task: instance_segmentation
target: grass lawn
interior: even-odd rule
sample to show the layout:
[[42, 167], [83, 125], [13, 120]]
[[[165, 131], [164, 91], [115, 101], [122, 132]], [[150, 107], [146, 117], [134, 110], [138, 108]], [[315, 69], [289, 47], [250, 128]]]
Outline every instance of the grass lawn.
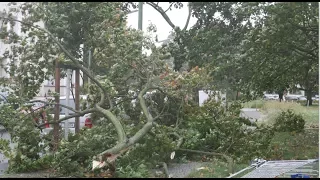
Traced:
[[319, 130], [315, 129], [311, 130], [305, 130], [305, 132], [300, 133], [296, 133], [282, 132], [276, 133], [271, 143], [271, 147], [270, 152], [265, 159], [270, 160], [283, 160], [281, 159], [288, 160], [300, 160], [313, 159], [317, 159], [319, 154]]
[[296, 114], [301, 114], [305, 120], [306, 122], [306, 128], [318, 128], [319, 122], [319, 106], [317, 105], [309, 106], [309, 107], [301, 105], [300, 103], [292, 102], [286, 102], [270, 101], [256, 100], [244, 104], [244, 107], [252, 107], [256, 106], [253, 104], [258, 104], [256, 107], [260, 109], [262, 114], [266, 115], [264, 119], [263, 118], [263, 123], [273, 123], [274, 118], [282, 111], [285, 111], [289, 109], [293, 110]]
[[[285, 111], [291, 109], [296, 113], [302, 115], [306, 122], [306, 128], [315, 128], [313, 129], [305, 129], [305, 131], [300, 133], [280, 132], [276, 133], [271, 143], [269, 153], [265, 155], [264, 159], [269, 160], [294, 160], [319, 159], [319, 132], [318, 128], [319, 120], [319, 109], [318, 105], [307, 107], [302, 105], [298, 103], [292, 102], [281, 103], [276, 101], [269, 101], [257, 100], [243, 105], [244, 107], [251, 108], [259, 108], [263, 114], [267, 114], [262, 122], [263, 123], [273, 123], [273, 119], [283, 110]], [[218, 161], [214, 161], [207, 164], [204, 168], [205, 169], [194, 171], [187, 177], [219, 178], [228, 177], [229, 175], [227, 168], [227, 164]], [[235, 172], [248, 167], [248, 164], [238, 164], [235, 168]], [[240, 177], [250, 172], [252, 170], [248, 170], [234, 177]]]

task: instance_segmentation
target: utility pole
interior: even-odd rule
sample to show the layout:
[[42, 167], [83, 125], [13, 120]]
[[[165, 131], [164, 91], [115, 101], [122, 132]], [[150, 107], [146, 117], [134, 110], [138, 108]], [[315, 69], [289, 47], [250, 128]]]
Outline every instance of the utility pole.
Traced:
[[[66, 106], [69, 106], [70, 89], [70, 80], [72, 71], [71, 69], [67, 69], [67, 75], [66, 90]], [[65, 132], [65, 140], [68, 140], [69, 126], [69, 120], [67, 119], [64, 124]], [[65, 116], [69, 116], [69, 109], [66, 109], [66, 113]]]
[[58, 57], [55, 61], [55, 91], [58, 95], [59, 94], [58, 96], [55, 96], [55, 108], [54, 121], [55, 123], [53, 127], [53, 151], [55, 151], [58, 149], [59, 137], [59, 123], [57, 123], [59, 119], [60, 111], [59, 103], [60, 103], [60, 73], [59, 62]]
[[[88, 53], [88, 68], [90, 72], [91, 70], [91, 50], [89, 50]], [[89, 77], [88, 79], [88, 85], [90, 85], [90, 81], [91, 81]]]
[[[76, 72], [75, 77], [75, 109], [76, 111], [80, 111], [80, 70], [77, 68], [75, 72]], [[80, 129], [80, 126], [79, 117], [75, 117], [75, 133], [79, 133]]]
[[138, 7], [139, 11], [137, 12], [139, 13], [138, 16], [138, 29], [141, 30], [142, 30], [143, 20], [143, 2], [139, 2]]

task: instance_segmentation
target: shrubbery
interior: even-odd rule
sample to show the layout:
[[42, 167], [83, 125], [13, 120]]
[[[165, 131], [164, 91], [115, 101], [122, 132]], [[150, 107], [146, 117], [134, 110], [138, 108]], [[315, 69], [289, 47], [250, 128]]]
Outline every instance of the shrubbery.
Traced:
[[302, 116], [303, 115], [297, 114], [296, 114], [291, 110], [290, 109], [286, 111], [282, 111], [276, 118], [274, 123], [274, 127], [276, 131], [281, 132], [294, 132], [292, 131], [298, 132], [302, 132], [304, 129], [305, 121]]
[[271, 127], [258, 126], [254, 131], [246, 126], [251, 124], [249, 120], [239, 117], [241, 107], [239, 103], [231, 104], [228, 112], [224, 113], [224, 108], [218, 103], [213, 101], [209, 101], [202, 107], [191, 108], [194, 109], [185, 115], [187, 116], [184, 126], [187, 130], [185, 135], [186, 139], [183, 145], [184, 148], [194, 149], [212, 152], [224, 153], [232, 157], [238, 161], [246, 161], [258, 156], [261, 157], [268, 151], [268, 147], [274, 134]]
[[[256, 157], [262, 157], [268, 150], [269, 145], [273, 135], [272, 128], [259, 126], [254, 131], [247, 126], [252, 125], [250, 121], [239, 117], [241, 107], [240, 103], [234, 103], [230, 105], [227, 113], [219, 102], [209, 101], [201, 107], [195, 106], [187, 106], [182, 111], [184, 115], [181, 119], [181, 123], [179, 127], [173, 126], [166, 126], [160, 122], [142, 139], [116, 160], [116, 171], [113, 177], [151, 177], [150, 170], [163, 162], [170, 163], [170, 154], [178, 149], [178, 139], [177, 135], [184, 138], [181, 148], [188, 149], [220, 153], [228, 155], [238, 162], [246, 162]], [[28, 153], [31, 152], [36, 155], [48, 148], [50, 141], [42, 139], [37, 129], [31, 124], [14, 132], [14, 136], [21, 136], [25, 137], [16, 139], [18, 146], [12, 154], [17, 154], [11, 157], [10, 165], [11, 171], [18, 172], [29, 171], [41, 169], [53, 169], [59, 174], [65, 176], [73, 176], [82, 177], [86, 176], [93, 177], [106, 176], [107, 170], [103, 168], [92, 172], [92, 162], [94, 156], [115, 145], [116, 141], [116, 133], [114, 127], [108, 120], [101, 118], [92, 129], [82, 129], [80, 133], [75, 135], [70, 134], [68, 140], [61, 140], [58, 150], [53, 154], [48, 153], [42, 157], [29, 157]], [[131, 120], [121, 120], [129, 137], [140, 129], [141, 123], [132, 126]], [[182, 158], [181, 154], [178, 150], [175, 158]], [[33, 132], [33, 136], [27, 136], [22, 133]], [[33, 141], [28, 146], [24, 145], [29, 141]], [[40, 141], [44, 143], [44, 146], [39, 146]], [[24, 158], [22, 162], [21, 154]], [[26, 151], [22, 150], [27, 147]]]

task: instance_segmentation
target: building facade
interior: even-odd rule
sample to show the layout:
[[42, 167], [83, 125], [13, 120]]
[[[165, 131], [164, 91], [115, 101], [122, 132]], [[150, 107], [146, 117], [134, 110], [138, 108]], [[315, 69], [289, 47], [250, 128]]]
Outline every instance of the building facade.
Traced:
[[[48, 95], [48, 92], [54, 92], [55, 90], [55, 85], [54, 76], [49, 79], [44, 81], [41, 86], [37, 95], [38, 97], [42, 97]], [[3, 11], [4, 12], [8, 12], [10, 7], [11, 8], [15, 8], [19, 6], [23, 2], [19, 2], [14, 6], [8, 6], [8, 2], [0, 2], [0, 16], [4, 15]], [[6, 68], [8, 63], [9, 63], [9, 59], [2, 59], [0, 69], [0, 77], [9, 78], [10, 78], [10, 75], [6, 73], [5, 69], [3, 68]], [[66, 95], [66, 90], [67, 78], [61, 78], [60, 83], [60, 93], [61, 97]], [[6, 50], [10, 50], [10, 44], [6, 44], [4, 43], [5, 39], [0, 39], [0, 57], [4, 55], [3, 54]], [[25, 34], [21, 32], [21, 25], [20, 23], [16, 23], [14, 27], [14, 32], [18, 34], [19, 36], [23, 36]], [[14, 17], [15, 18], [19, 20], [22, 20], [22, 14], [20, 13], [16, 13]], [[72, 77], [72, 84], [74, 84], [75, 80], [75, 72], [73, 72]], [[40, 26], [40, 27], [44, 27], [44, 22], [40, 22], [36, 24]], [[81, 77], [80, 80], [80, 86], [82, 86], [83, 81]], [[10, 30], [10, 26], [7, 26], [7, 30]], [[0, 27], [2, 24], [2, 22], [0, 18]], [[51, 70], [54, 71], [54, 69]], [[82, 75], [79, 76], [82, 77]]]

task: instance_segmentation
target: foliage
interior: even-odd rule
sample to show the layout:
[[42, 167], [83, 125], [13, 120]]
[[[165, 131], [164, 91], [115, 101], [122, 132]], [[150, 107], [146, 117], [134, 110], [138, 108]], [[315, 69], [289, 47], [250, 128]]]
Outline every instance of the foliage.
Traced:
[[182, 147], [212, 152], [225, 153], [232, 156], [236, 161], [240, 161], [242, 162], [258, 156], [262, 156], [266, 153], [273, 135], [273, 130], [269, 127], [259, 126], [254, 130], [252, 130], [246, 126], [251, 124], [249, 120], [238, 117], [240, 112], [236, 105], [232, 106], [227, 113], [224, 113], [224, 108], [219, 103], [212, 101], [206, 103], [203, 107], [196, 108], [191, 112], [186, 112], [187, 120], [186, 118], [185, 126], [187, 134], [185, 135], [186, 139]]
[[272, 140], [269, 153], [267, 155], [267, 160], [278, 160], [282, 159], [287, 160], [298, 159], [302, 160], [309, 159], [316, 159], [318, 158], [319, 148], [319, 133], [318, 129], [308, 130], [306, 129], [305, 131], [300, 133], [292, 132], [277, 132]]
[[[63, 140], [58, 150], [51, 165], [58, 171], [56, 172], [64, 175], [82, 177], [89, 173], [92, 173], [92, 158], [98, 153], [114, 145], [116, 141], [113, 134], [116, 132], [112, 129], [112, 124], [105, 120], [103, 120], [91, 129], [83, 129], [79, 134], [71, 135], [67, 141]], [[171, 131], [162, 126], [155, 128], [137, 144], [128, 150], [128, 152], [119, 158], [116, 162], [117, 169], [115, 177], [147, 177], [150, 175], [146, 169], [154, 168], [159, 162], [164, 162], [169, 160], [170, 153], [172, 152], [176, 144], [172, 139], [168, 137], [168, 133], [164, 133], [163, 131]], [[129, 132], [135, 132], [133, 131], [139, 127], [128, 127], [127, 130], [131, 128]], [[104, 131], [109, 133], [106, 135], [102, 135]]]
[[[21, 106], [34, 97], [43, 81], [53, 74], [53, 60], [58, 59], [60, 63], [73, 64], [92, 80], [92, 84], [85, 86], [84, 91], [89, 94], [87, 106], [75, 115], [91, 113], [95, 126], [91, 129], [84, 129], [76, 135], [70, 135], [68, 140], [62, 140], [56, 152], [50, 154], [51, 134], [41, 137], [30, 116], [25, 116], [10, 106], [0, 109], [4, 124], [17, 144], [17, 148], [10, 152], [7, 141], [1, 141], [1, 148], [10, 159], [10, 171], [23, 171], [49, 167], [63, 175], [88, 176], [105, 176], [110, 172], [112, 177], [145, 177], [149, 174], [147, 170], [162, 162], [168, 162], [170, 154], [178, 148], [178, 136], [185, 140], [181, 147], [231, 155], [236, 161], [245, 161], [257, 156], [264, 157], [268, 150], [273, 134], [271, 127], [256, 126], [246, 119], [239, 117], [241, 104], [237, 102], [225, 109], [219, 102], [209, 101], [202, 107], [192, 101], [195, 89], [211, 90], [215, 88], [233, 90], [261, 90], [260, 78], [253, 67], [259, 63], [258, 59], [262, 57], [274, 58], [273, 54], [267, 57], [269, 51], [260, 51], [261, 47], [251, 50], [252, 41], [264, 44], [269, 35], [277, 41], [278, 31], [273, 32], [273, 28], [283, 32], [286, 28], [280, 27], [274, 16], [266, 21], [259, 20], [256, 31], [249, 20], [250, 16], [263, 9], [272, 14], [274, 10], [283, 8], [288, 12], [280, 3], [268, 7], [262, 6], [254, 7], [260, 3], [200, 2], [188, 3], [189, 8], [198, 20], [196, 25], [187, 31], [188, 21], [183, 29], [170, 25], [175, 31], [175, 39], [168, 47], [157, 48], [152, 36], [130, 28], [125, 28], [128, 3], [91, 2], [33, 3], [28, 2], [8, 14], [3, 23], [13, 26], [16, 22], [12, 17], [12, 12], [21, 12], [25, 16], [21, 25], [24, 34], [20, 36], [12, 31], [1, 31], [1, 37], [8, 36], [11, 49], [4, 54], [4, 58], [9, 58], [8, 71], [12, 75], [14, 83], [12, 84], [17, 96], [12, 96], [12, 102]], [[92, 171], [92, 160], [106, 161], [116, 166], [116, 175], [110, 166]], [[87, 68], [86, 53], [90, 49], [92, 53], [92, 67]], [[165, 11], [157, 7], [157, 3], [146, 2], [158, 11], [165, 17]], [[165, 63], [168, 57], [174, 57], [175, 67], [170, 67]], [[296, 56], [281, 57], [275, 56], [276, 61], [289, 59], [298, 60]], [[187, 71], [178, 71], [185, 61], [190, 65]], [[45, 22], [46, 30], [34, 25], [41, 20]], [[183, 4], [170, 1], [170, 7], [180, 8]], [[213, 17], [217, 13], [221, 13], [225, 20]], [[249, 78], [255, 80], [253, 84], [244, 85]], [[262, 39], [256, 39], [255, 33], [262, 33]], [[258, 24], [263, 24], [271, 30], [266, 31]], [[141, 49], [150, 50], [149, 54], [141, 53]], [[285, 78], [279, 80], [285, 80], [291, 83], [297, 81]], [[296, 32], [295, 38], [301, 37], [302, 33]], [[286, 46], [279, 45], [280, 49], [291, 49]], [[115, 162], [107, 157], [119, 157]], [[38, 153], [48, 153], [41, 158]], [[154, 27], [150, 26], [149, 31], [155, 31]], [[244, 59], [250, 63], [248, 68], [245, 63]], [[251, 129], [247, 126], [255, 126], [255, 130]], [[305, 41], [299, 39], [292, 39], [301, 42]], [[35, 71], [29, 72], [30, 67]], [[22, 60], [17, 62], [18, 57]]]
[[[85, 173], [91, 172], [92, 164], [92, 160], [93, 156], [107, 148], [111, 147], [115, 144], [115, 140], [113, 137], [115, 132], [111, 124], [105, 122], [100, 125], [95, 126], [91, 129], [82, 129], [80, 133], [74, 135], [70, 134], [68, 141], [62, 140], [58, 150], [57, 151], [54, 156], [54, 161], [53, 159], [52, 166], [57, 172], [57, 173], [70, 176], [70, 175], [79, 177], [83, 177]], [[105, 132], [108, 132], [108, 135], [101, 135]]]
[[[234, 90], [246, 90], [243, 84], [240, 83], [242, 78], [245, 73], [240, 67], [236, 67], [241, 56], [241, 43], [246, 33], [252, 25], [249, 19], [251, 12], [244, 10], [248, 6], [250, 6], [250, 3], [236, 2], [191, 2], [189, 4], [193, 16], [197, 18], [197, 23], [188, 30], [175, 30], [173, 42], [168, 45], [170, 52], [174, 58], [175, 69], [179, 70], [186, 62], [190, 68], [197, 66], [201, 67], [210, 66], [210, 72], [213, 78], [212, 81], [219, 90], [223, 89]], [[219, 14], [221, 17], [215, 16]]]
[[311, 97], [313, 91], [317, 91], [318, 87], [318, 44], [318, 3], [296, 3], [280, 2], [261, 6], [260, 21], [255, 23], [255, 27], [247, 34], [247, 38], [243, 39], [243, 57], [241, 63], [238, 67], [246, 68], [247, 74], [252, 78], [243, 78], [243, 83], [252, 84], [251, 87], [255, 89], [265, 90], [270, 89], [279, 89], [290, 87], [294, 87], [299, 84], [301, 89], [305, 90], [309, 101], [312, 102]]
[[[205, 163], [202, 165], [203, 169], [199, 170], [193, 172], [188, 175], [188, 178], [225, 178], [229, 176], [230, 175], [227, 171], [227, 164], [223, 162], [216, 160], [214, 161], [209, 163]], [[249, 165], [245, 164], [237, 164], [235, 168], [235, 170], [236, 172], [241, 170], [247, 167]]]
[[120, 178], [143, 178], [150, 177], [150, 173], [148, 167], [143, 164], [138, 165], [134, 164], [131, 164], [127, 166], [123, 166], [118, 169], [118, 172], [116, 176]]
[[305, 121], [302, 116], [303, 115], [295, 114], [292, 110], [288, 110], [280, 113], [278, 117], [275, 119], [274, 126], [275, 130], [279, 132], [300, 132], [304, 130]]
[[270, 125], [274, 124], [275, 120], [275, 119], [282, 111], [286, 111], [291, 109], [295, 114], [301, 114], [306, 123], [305, 126], [307, 129], [308, 127], [315, 128], [319, 126], [318, 124], [319, 120], [319, 111], [318, 106], [314, 106], [306, 107], [294, 102], [290, 102], [282, 103], [278, 101], [267, 101], [261, 109], [261, 113], [265, 116], [262, 122], [261, 123], [269, 124]]
[[45, 168], [49, 168], [48, 167], [52, 159], [48, 155], [40, 158], [40, 154], [45, 153], [48, 146], [48, 141], [42, 139], [40, 133], [40, 129], [35, 128], [34, 120], [32, 116], [22, 113], [18, 110], [13, 110], [9, 103], [9, 105], [5, 105], [0, 108], [2, 124], [10, 135], [11, 137], [11, 143], [15, 144], [12, 150], [9, 146], [9, 142], [1, 141], [1, 151], [6, 157], [10, 159], [8, 172], [22, 172], [33, 171]]

